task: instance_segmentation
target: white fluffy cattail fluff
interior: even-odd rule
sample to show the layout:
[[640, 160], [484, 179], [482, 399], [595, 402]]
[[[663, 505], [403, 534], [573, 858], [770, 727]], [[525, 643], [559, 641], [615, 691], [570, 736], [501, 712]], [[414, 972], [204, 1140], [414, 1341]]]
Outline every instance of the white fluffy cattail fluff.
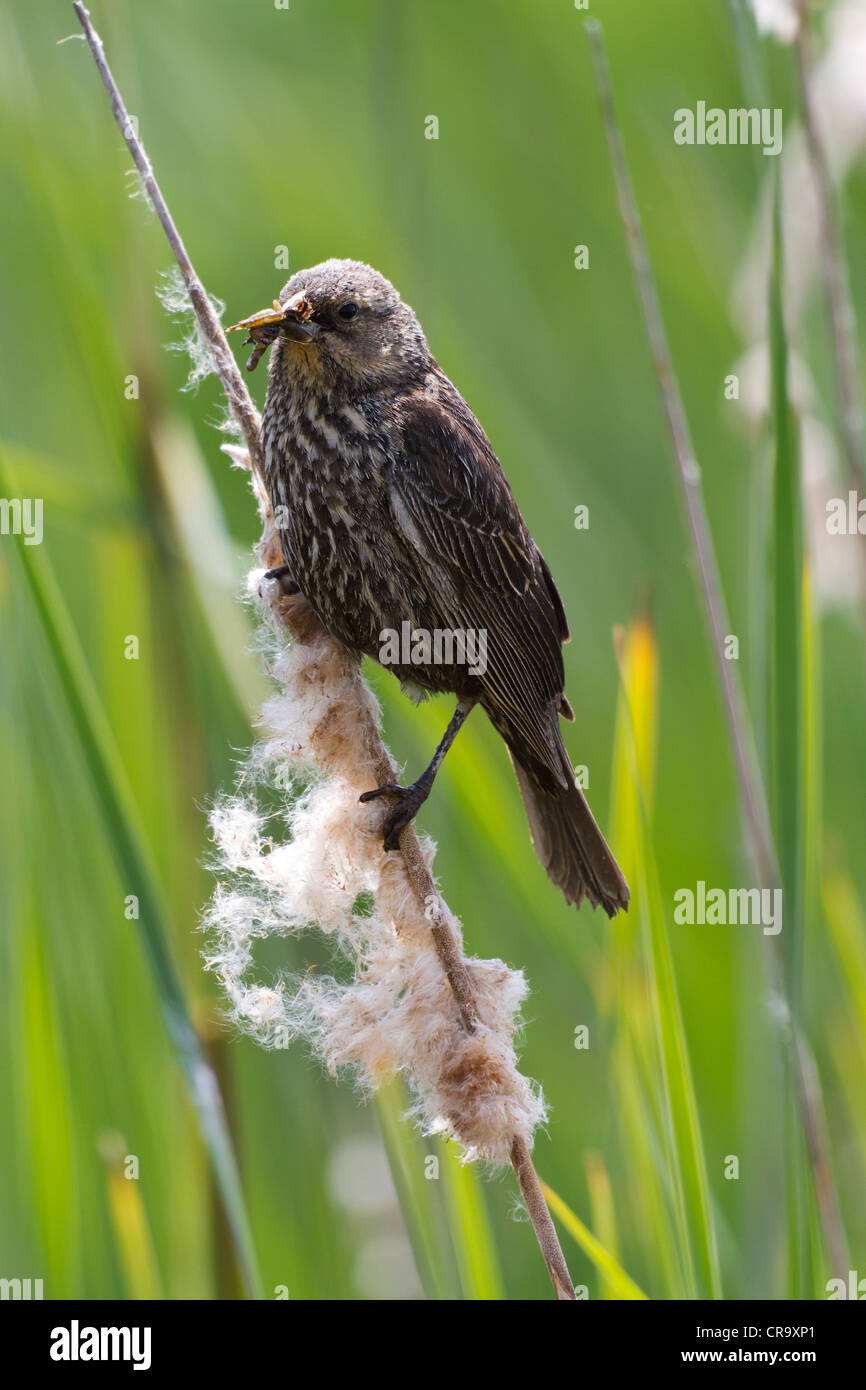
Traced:
[[[285, 1046], [295, 1034], [305, 1037], [333, 1074], [347, 1069], [368, 1088], [399, 1072], [409, 1080], [423, 1128], [457, 1138], [470, 1158], [506, 1161], [516, 1136], [529, 1142], [546, 1112], [540, 1090], [517, 1071], [514, 1042], [519, 1009], [528, 989], [523, 975], [498, 960], [463, 959], [479, 1019], [473, 1031], [466, 1029], [436, 949], [430, 923], [434, 915], [460, 948], [460, 927], [435, 892], [423, 910], [401, 854], [384, 852], [380, 835], [388, 799], [360, 805], [359, 795], [377, 784], [369, 750], [370, 728], [377, 727], [379, 708], [352, 657], [317, 629], [309, 641], [288, 641], [279, 621], [278, 586], [259, 570], [250, 575], [250, 588], [265, 607], [269, 665], [279, 690], [262, 711], [268, 734], [255, 747], [241, 773], [236, 794], [220, 801], [211, 816], [220, 882], [204, 919], [209, 935], [208, 967], [218, 976], [235, 1024], [267, 1047]], [[284, 975], [269, 983], [257, 982], [254, 947], [260, 939], [312, 930], [328, 934], [352, 977], [348, 984], [322, 974]], [[279, 816], [266, 815], [261, 802], [276, 789], [285, 808]], [[425, 840], [422, 850], [429, 866], [435, 846]]]
[[796, 36], [800, 21], [801, 0], [752, 0], [752, 5], [758, 29], [761, 34], [768, 34], [783, 42], [792, 42]]

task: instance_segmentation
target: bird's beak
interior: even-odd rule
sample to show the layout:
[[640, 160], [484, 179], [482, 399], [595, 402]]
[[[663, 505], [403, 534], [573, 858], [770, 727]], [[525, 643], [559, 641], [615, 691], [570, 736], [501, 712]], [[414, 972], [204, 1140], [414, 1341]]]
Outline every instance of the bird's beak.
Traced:
[[306, 342], [319, 335], [319, 326], [311, 320], [312, 307], [302, 291], [283, 304], [275, 300], [270, 308], [265, 309], [229, 327], [228, 332], [244, 329], [255, 339], [256, 331], [266, 330], [261, 337], [270, 338], [280, 331], [295, 342]]
[[319, 327], [312, 319], [312, 306], [301, 290], [283, 305], [275, 299], [271, 308], [263, 310], [229, 327], [228, 332], [244, 329], [249, 332], [245, 342], [254, 344], [253, 350], [247, 362], [247, 371], [253, 371], [270, 344], [281, 335], [298, 344], [308, 343], [320, 333]]

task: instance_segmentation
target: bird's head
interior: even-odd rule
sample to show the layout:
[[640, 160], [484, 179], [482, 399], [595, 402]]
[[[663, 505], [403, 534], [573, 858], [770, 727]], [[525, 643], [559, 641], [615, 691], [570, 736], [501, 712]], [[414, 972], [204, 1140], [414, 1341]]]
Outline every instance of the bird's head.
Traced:
[[293, 275], [271, 307], [232, 327], [247, 329], [255, 347], [247, 366], [252, 369], [268, 345], [275, 343], [270, 374], [282, 374], [288, 380], [357, 393], [402, 384], [427, 371], [431, 354], [415, 314], [402, 300], [392, 284], [369, 265], [357, 261], [333, 259]]

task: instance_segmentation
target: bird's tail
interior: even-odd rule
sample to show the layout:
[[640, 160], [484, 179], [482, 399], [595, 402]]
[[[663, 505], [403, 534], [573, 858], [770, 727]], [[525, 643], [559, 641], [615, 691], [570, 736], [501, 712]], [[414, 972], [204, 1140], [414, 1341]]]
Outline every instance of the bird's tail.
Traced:
[[630, 895], [628, 886], [613, 855], [596, 823], [586, 799], [578, 786], [563, 746], [562, 750], [563, 770], [570, 785], [547, 791], [522, 764], [511, 749], [511, 754], [528, 817], [532, 841], [537, 855], [552, 882], [562, 891], [568, 902], [579, 905], [586, 897], [594, 907], [602, 906], [610, 918], [627, 907]]

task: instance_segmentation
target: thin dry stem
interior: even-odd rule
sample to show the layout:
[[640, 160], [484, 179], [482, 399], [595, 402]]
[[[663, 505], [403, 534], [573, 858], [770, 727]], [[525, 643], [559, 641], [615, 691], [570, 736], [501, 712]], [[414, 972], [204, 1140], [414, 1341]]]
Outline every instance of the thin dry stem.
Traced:
[[[75, 0], [74, 8], [111, 101], [114, 116], [137, 167], [185, 281], [198, 322], [213, 354], [214, 366], [243, 437], [260, 501], [266, 506], [267, 491], [265, 483], [260, 418], [227, 341], [223, 328], [199, 279], [165, 201], [145, 151], [130, 122], [128, 113], [105, 57], [103, 45], [83, 4]], [[459, 1009], [464, 1028], [474, 1034], [479, 1012], [465, 961], [424, 858], [414, 825], [403, 830], [399, 845], [406, 872], [421, 911], [430, 927], [437, 954]], [[525, 1140], [515, 1137], [510, 1158], [558, 1299], [574, 1301], [576, 1295]], [[367, 750], [378, 784], [395, 780], [397, 770], [381, 738], [373, 716], [366, 720]], [[306, 641], [319, 626], [304, 600], [279, 605], [278, 614], [288, 635]], [[265, 518], [265, 533], [259, 550], [265, 562], [281, 563], [276, 534]]]
[[531, 1220], [556, 1293], [557, 1299], [561, 1301], [574, 1301], [575, 1295], [569, 1272], [562, 1253], [558, 1238], [527, 1144], [523, 1138], [515, 1138], [511, 1152], [511, 1161], [519, 1183], [526, 1208]]

